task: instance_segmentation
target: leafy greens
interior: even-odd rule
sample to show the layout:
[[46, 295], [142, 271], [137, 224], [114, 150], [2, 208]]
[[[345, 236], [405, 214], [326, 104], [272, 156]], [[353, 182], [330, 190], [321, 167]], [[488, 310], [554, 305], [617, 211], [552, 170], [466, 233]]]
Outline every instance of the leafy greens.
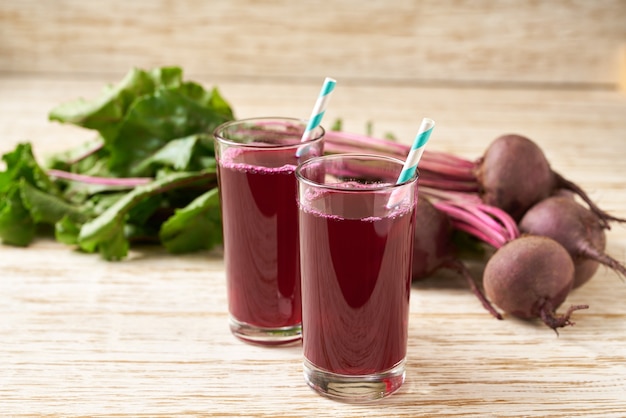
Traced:
[[96, 100], [80, 99], [59, 105], [49, 113], [49, 120], [79, 126], [95, 132], [96, 139], [86, 142], [77, 148], [54, 155], [43, 165], [35, 160], [30, 143], [18, 144], [14, 150], [3, 155], [5, 169], [0, 172], [0, 239], [5, 245], [28, 246], [43, 227], [52, 227], [58, 241], [91, 253], [99, 252], [105, 260], [119, 260], [126, 257], [132, 242], [158, 242], [173, 254], [212, 248], [221, 243], [221, 217], [217, 188], [216, 163], [211, 133], [218, 124], [234, 119], [232, 108], [216, 89], [207, 90], [198, 83], [183, 80], [183, 71], [177, 67], [165, 67], [149, 70], [133, 69], [117, 84], [107, 86]]

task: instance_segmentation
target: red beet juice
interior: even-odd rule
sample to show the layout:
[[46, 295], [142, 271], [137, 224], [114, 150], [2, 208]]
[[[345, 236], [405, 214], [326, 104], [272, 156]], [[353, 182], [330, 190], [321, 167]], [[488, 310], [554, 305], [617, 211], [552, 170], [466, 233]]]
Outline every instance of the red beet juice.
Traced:
[[[361, 195], [333, 190], [315, 197], [310, 207], [300, 206], [299, 216], [302, 256], [315, 261], [302, 263], [303, 346], [305, 358], [316, 367], [329, 372], [346, 375], [368, 375], [391, 369], [403, 360], [406, 354], [415, 206], [400, 208], [382, 216], [371, 216], [374, 199], [381, 199], [373, 193]], [[340, 217], [326, 213], [341, 213]]]
[[230, 148], [220, 157], [219, 176], [222, 211], [229, 216], [223, 217], [225, 263], [228, 287], [229, 309], [232, 317], [237, 321], [261, 328], [272, 328], [287, 327], [301, 324], [299, 244], [297, 223], [296, 180], [294, 173], [297, 162], [293, 149], [269, 150]]

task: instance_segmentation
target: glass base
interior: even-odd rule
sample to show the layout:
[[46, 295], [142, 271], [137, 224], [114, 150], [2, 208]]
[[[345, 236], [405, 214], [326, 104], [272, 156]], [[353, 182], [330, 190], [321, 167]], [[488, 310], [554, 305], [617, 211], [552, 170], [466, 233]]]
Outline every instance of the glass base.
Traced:
[[280, 345], [292, 343], [301, 340], [302, 334], [302, 329], [301, 324], [290, 326], [275, 328], [268, 328], [255, 326], [247, 323], [242, 322], [230, 317], [230, 328], [233, 335], [246, 342], [264, 345]]
[[317, 392], [324, 396], [337, 400], [348, 402], [366, 402], [376, 400], [390, 395], [399, 389], [403, 383], [405, 378], [405, 360], [403, 360], [391, 369], [379, 373], [366, 375], [351, 375], [337, 374], [320, 369], [316, 367], [306, 359], [304, 361], [304, 375], [306, 383]]

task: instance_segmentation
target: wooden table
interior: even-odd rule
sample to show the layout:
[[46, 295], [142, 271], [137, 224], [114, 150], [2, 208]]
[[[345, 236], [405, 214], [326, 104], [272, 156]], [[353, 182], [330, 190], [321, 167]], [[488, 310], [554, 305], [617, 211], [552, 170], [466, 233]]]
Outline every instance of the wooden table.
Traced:
[[[459, 278], [443, 273], [414, 285], [412, 292], [407, 377], [401, 391], [379, 402], [362, 406], [340, 403], [318, 396], [303, 383], [301, 345], [270, 349], [246, 344], [232, 337], [228, 328], [223, 260], [219, 251], [175, 257], [155, 248], [135, 248], [127, 260], [110, 263], [42, 237], [27, 249], [0, 245], [0, 414], [7, 416], [55, 415], [160, 416], [200, 415], [211, 416], [626, 416], [626, 283], [614, 273], [602, 267], [591, 282], [570, 294], [566, 303], [588, 303], [591, 309], [574, 313], [575, 326], [561, 330], [560, 336], [538, 322], [525, 322], [509, 317], [499, 322], [487, 314]], [[403, 142], [411, 142], [420, 119], [427, 115], [438, 122], [429, 147], [476, 159], [496, 135], [509, 132], [525, 133], [542, 146], [556, 170], [582, 185], [605, 210], [626, 218], [626, 95], [612, 90], [512, 89], [339, 85], [325, 120], [344, 119], [344, 129], [362, 133], [368, 120], [374, 122], [374, 134], [381, 135], [390, 130]], [[96, 77], [55, 77], [6, 75], [0, 78], [0, 152], [9, 151], [18, 141], [31, 140], [38, 158], [89, 139], [91, 132], [47, 122], [47, 112], [57, 104], [79, 97], [95, 97], [106, 80]], [[198, 80], [217, 84], [240, 117], [268, 115], [307, 116], [319, 87], [318, 83], [277, 84], [224, 80]], [[617, 225], [608, 234], [607, 253], [626, 261], [626, 227]]]

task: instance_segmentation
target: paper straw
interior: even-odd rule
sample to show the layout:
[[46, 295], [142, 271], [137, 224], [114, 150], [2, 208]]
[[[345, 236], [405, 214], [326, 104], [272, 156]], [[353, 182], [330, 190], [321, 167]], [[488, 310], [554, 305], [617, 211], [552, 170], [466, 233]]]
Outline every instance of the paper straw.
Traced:
[[[309, 119], [306, 127], [301, 138], [301, 142], [305, 142], [310, 139], [311, 133], [314, 130], [320, 125], [327, 107], [331, 94], [336, 86], [336, 80], [329, 77], [326, 77]], [[309, 148], [307, 147], [298, 148], [296, 155], [299, 157]]]
[[[412, 145], [411, 149], [404, 164], [396, 183], [399, 184], [411, 179], [414, 175], [426, 145], [434, 127], [435, 123], [432, 119], [424, 118], [421, 123], [420, 127]], [[404, 188], [393, 190], [386, 206], [391, 209], [398, 206], [405, 196]]]
[[336, 80], [329, 77], [326, 77], [310, 117], [306, 128], [301, 139], [303, 142], [309, 139], [311, 132], [320, 125], [326, 109], [328, 102], [336, 84]]
[[420, 127], [414, 141], [410, 151], [405, 162], [402, 170], [397, 181], [398, 184], [407, 181], [414, 175], [426, 145], [434, 127], [435, 123], [432, 119], [424, 118], [421, 123]]

